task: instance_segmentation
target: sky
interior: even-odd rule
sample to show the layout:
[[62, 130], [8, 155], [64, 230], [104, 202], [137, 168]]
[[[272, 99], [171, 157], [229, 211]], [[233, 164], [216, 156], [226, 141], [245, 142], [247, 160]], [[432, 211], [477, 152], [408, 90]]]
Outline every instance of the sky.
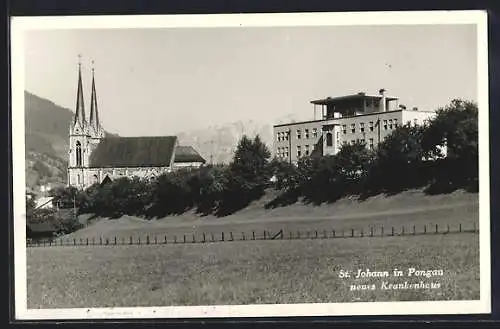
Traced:
[[238, 121], [252, 120], [266, 124], [282, 123], [283, 118], [290, 116], [297, 120], [312, 120], [314, 115], [311, 100], [360, 92], [375, 93], [381, 88], [386, 88], [388, 95], [400, 97], [400, 104], [425, 110], [434, 110], [449, 103], [454, 97], [477, 101], [477, 57], [476, 28], [472, 25], [422, 25], [418, 26], [358, 26], [213, 28], [108, 29], [33, 30], [25, 33], [25, 90], [74, 111], [76, 100], [78, 54], [81, 54], [86, 112], [89, 116], [91, 83], [91, 60], [94, 62], [100, 121], [107, 131], [125, 136], [143, 136], [166, 135]]

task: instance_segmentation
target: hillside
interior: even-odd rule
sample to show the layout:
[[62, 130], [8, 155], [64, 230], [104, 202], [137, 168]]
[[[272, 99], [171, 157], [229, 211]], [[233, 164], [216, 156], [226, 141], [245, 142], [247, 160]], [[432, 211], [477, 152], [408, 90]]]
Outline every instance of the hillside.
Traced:
[[66, 180], [66, 158], [68, 143], [68, 128], [73, 115], [70, 110], [59, 106], [50, 101], [25, 91], [25, 127], [26, 157], [26, 184], [30, 187], [36, 190], [38, 186], [50, 183], [64, 183]]

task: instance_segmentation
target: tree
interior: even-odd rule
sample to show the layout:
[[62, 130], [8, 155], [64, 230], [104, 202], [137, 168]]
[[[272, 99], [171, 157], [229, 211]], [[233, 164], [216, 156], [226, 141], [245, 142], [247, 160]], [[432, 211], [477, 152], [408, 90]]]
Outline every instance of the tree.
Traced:
[[336, 162], [338, 179], [340, 184], [343, 185], [342, 189], [346, 191], [357, 192], [360, 184], [365, 178], [369, 167], [374, 157], [372, 152], [368, 150], [365, 143], [360, 142], [356, 142], [353, 144], [344, 144], [336, 155]]
[[269, 163], [270, 172], [275, 179], [275, 188], [278, 190], [290, 191], [296, 189], [300, 186], [299, 174], [298, 167], [286, 161], [279, 159], [275, 158]]
[[252, 140], [245, 136], [243, 136], [238, 145], [234, 155], [232, 163], [230, 165], [230, 172], [235, 181], [240, 185], [243, 190], [251, 191], [257, 189], [261, 190], [268, 184], [270, 176], [269, 168], [268, 165], [271, 154], [267, 146], [263, 143], [258, 135]]
[[[446, 158], [442, 161], [438, 179], [444, 179], [454, 183], [467, 182], [477, 182], [478, 176], [478, 163], [479, 159], [478, 148], [478, 109], [477, 104], [473, 102], [456, 99], [443, 108], [438, 109], [437, 114], [430, 122], [429, 127], [426, 129], [423, 140], [423, 148], [428, 155], [437, 158], [441, 158], [446, 155]], [[444, 154], [443, 150], [446, 150], [446, 154]]]
[[416, 172], [424, 158], [424, 151], [422, 147], [422, 142], [423, 134], [426, 128], [425, 126], [412, 126], [410, 123], [397, 128], [378, 145], [375, 156], [368, 169], [367, 185], [365, 187], [369, 189], [398, 190], [409, 187], [422, 182], [416, 174]]

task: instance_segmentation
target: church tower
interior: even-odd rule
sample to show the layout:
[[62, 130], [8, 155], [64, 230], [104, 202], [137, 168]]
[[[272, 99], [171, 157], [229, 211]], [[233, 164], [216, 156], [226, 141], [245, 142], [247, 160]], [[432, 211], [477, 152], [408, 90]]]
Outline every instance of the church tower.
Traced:
[[89, 130], [90, 140], [89, 138], [90, 144], [90, 152], [94, 150], [102, 139], [106, 136], [100, 124], [99, 120], [97, 99], [95, 83], [95, 70], [93, 65], [92, 70], [92, 81], [91, 102], [90, 115]]
[[90, 145], [90, 141], [89, 126], [85, 117], [85, 110], [83, 92], [83, 88], [81, 72], [81, 63], [79, 60], [78, 67], [77, 96], [76, 103], [76, 108], [74, 118], [71, 123], [69, 130], [69, 152], [68, 175], [68, 186], [82, 187], [86, 184], [85, 179], [86, 174], [85, 169], [89, 167]]

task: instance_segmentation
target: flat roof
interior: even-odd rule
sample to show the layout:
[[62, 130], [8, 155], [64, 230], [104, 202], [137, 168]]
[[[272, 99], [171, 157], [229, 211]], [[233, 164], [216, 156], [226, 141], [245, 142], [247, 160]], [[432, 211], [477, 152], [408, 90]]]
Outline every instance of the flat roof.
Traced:
[[352, 116], [346, 116], [338, 118], [323, 119], [306, 121], [295, 122], [273, 125], [273, 128], [279, 127], [290, 126], [301, 124], [313, 123], [318, 122], [323, 122], [336, 120], [349, 119], [366, 116], [376, 116], [383, 115], [387, 113], [406, 112], [417, 113], [415, 112], [428, 113], [437, 113], [434, 111], [414, 110], [402, 109], [398, 109], [396, 110], [392, 110], [383, 112], [379, 112], [365, 113]]
[[[356, 94], [349, 95], [334, 97], [328, 97], [323, 99], [315, 100], [311, 101], [310, 103], [317, 105], [325, 105], [344, 100], [357, 99], [380, 99], [384, 96], [380, 95], [371, 95], [364, 93], [358, 93]], [[398, 97], [386, 96], [386, 99], [390, 101], [394, 100], [398, 100]]]

